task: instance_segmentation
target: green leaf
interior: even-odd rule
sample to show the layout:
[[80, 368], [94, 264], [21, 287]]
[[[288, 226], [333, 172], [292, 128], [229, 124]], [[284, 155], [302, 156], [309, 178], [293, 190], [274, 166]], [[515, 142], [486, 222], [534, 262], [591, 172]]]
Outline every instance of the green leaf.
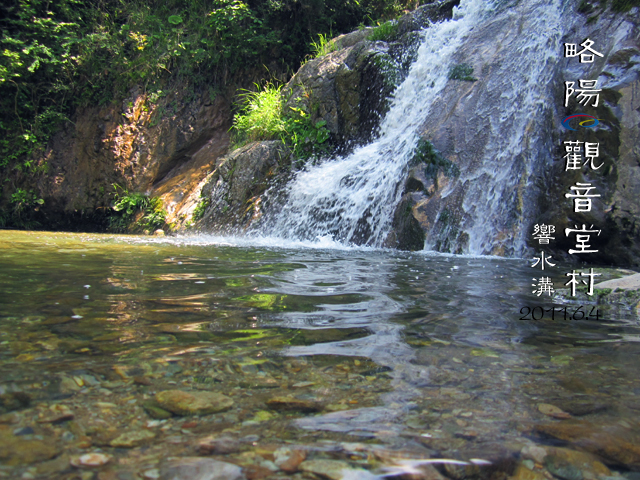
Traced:
[[172, 15], [168, 17], [168, 22], [172, 24], [173, 25], [177, 25], [183, 22], [183, 20], [181, 16], [177, 15]]

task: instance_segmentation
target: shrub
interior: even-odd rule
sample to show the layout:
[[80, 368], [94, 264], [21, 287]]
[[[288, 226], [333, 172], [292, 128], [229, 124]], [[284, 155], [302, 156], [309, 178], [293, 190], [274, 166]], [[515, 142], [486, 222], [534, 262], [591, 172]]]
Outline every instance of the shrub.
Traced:
[[310, 115], [305, 106], [289, 107], [285, 112], [282, 104], [281, 87], [277, 87], [270, 83], [266, 85], [264, 90], [259, 92], [249, 92], [243, 95], [246, 103], [234, 120], [234, 127], [236, 131], [237, 139], [236, 144], [239, 146], [249, 141], [268, 140], [279, 138], [292, 149], [293, 155], [298, 158], [307, 158], [312, 155], [326, 150], [326, 143], [330, 136], [324, 120], [313, 122]]
[[398, 31], [398, 26], [397, 22], [393, 21], [388, 21], [381, 24], [374, 28], [371, 33], [366, 38], [371, 41], [384, 41], [388, 42], [393, 40], [396, 38]]
[[233, 126], [237, 132], [240, 143], [244, 143], [249, 141], [266, 140], [278, 138], [284, 131], [284, 122], [282, 117], [281, 94], [281, 86], [276, 86], [269, 82], [262, 91], [250, 92], [242, 94], [245, 105], [235, 117]]
[[112, 207], [113, 213], [109, 219], [109, 230], [116, 232], [136, 232], [142, 230], [154, 230], [162, 228], [166, 225], [166, 212], [163, 207], [161, 200], [157, 197], [150, 197], [141, 193], [131, 193], [126, 189], [118, 185], [114, 184], [114, 202]]

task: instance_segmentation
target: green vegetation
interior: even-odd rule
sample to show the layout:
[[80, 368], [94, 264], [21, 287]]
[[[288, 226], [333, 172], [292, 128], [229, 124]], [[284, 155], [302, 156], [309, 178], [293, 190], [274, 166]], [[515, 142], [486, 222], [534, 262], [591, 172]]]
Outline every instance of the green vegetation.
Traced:
[[[276, 86], [271, 83], [267, 83], [263, 90], [254, 92], [247, 92], [241, 95], [244, 105], [234, 119], [234, 128], [238, 135], [237, 140], [239, 144], [260, 140], [268, 140], [278, 138], [283, 134], [285, 127], [282, 112], [281, 86]], [[260, 88], [257, 84], [255, 88]]]
[[[90, 105], [104, 105], [122, 100], [135, 85], [147, 93], [149, 103], [155, 103], [178, 85], [186, 85], [194, 94], [208, 91], [213, 98], [248, 73], [253, 74], [266, 63], [278, 76], [296, 70], [302, 60], [312, 52], [319, 54], [333, 47], [326, 35], [351, 31], [360, 24], [369, 24], [395, 17], [405, 10], [416, 6], [415, 0], [238, 0], [132, 0], [127, 2], [112, 0], [8, 0], [0, 6], [0, 199], [4, 209], [2, 218], [11, 223], [8, 210], [13, 194], [19, 190], [30, 191], [36, 177], [48, 171], [43, 151], [52, 135], [66, 122], [71, 122], [77, 108]], [[302, 116], [293, 112], [288, 129], [298, 133]], [[151, 120], [152, 125], [157, 124], [170, 106], [161, 105]]]
[[398, 23], [395, 21], [388, 21], [379, 25], [373, 29], [371, 33], [366, 38], [371, 41], [391, 41], [395, 39], [397, 35], [398, 31]]
[[210, 198], [206, 198], [202, 197], [197, 205], [194, 210], [192, 216], [192, 222], [196, 222], [203, 218], [206, 211], [209, 207], [211, 203]]
[[336, 43], [331, 41], [333, 35], [318, 34], [318, 40], [311, 43], [312, 54], [312, 58], [317, 58], [328, 54], [338, 49]]
[[640, 7], [640, 0], [582, 0], [579, 5], [577, 10], [578, 12], [587, 15], [592, 15], [587, 18], [587, 23], [595, 22], [599, 18], [600, 14], [604, 13], [609, 7], [612, 12], [619, 13], [626, 13], [635, 7]]
[[448, 74], [448, 78], [454, 80], [459, 80], [475, 82], [479, 79], [473, 77], [473, 67], [468, 64], [464, 63], [462, 64], [456, 65], [451, 68]]
[[24, 228], [31, 229], [39, 226], [39, 222], [34, 219], [36, 213], [45, 202], [40, 198], [31, 190], [27, 191], [18, 187], [11, 195], [10, 202], [10, 207], [7, 212], [0, 212], [0, 227], [4, 227], [10, 225], [19, 228]]
[[611, 6], [611, 10], [615, 12], [621, 13], [625, 13], [629, 11], [635, 7], [640, 7], [640, 0], [612, 0]]
[[114, 185], [114, 203], [112, 207], [113, 213], [109, 217], [109, 230], [118, 233], [125, 232], [134, 233], [146, 230], [150, 232], [162, 228], [166, 226], [166, 212], [163, 208], [161, 200], [157, 197], [149, 197], [141, 193], [131, 193], [126, 189], [118, 185]]
[[234, 120], [234, 127], [236, 134], [236, 144], [239, 146], [250, 141], [275, 139], [280, 138], [286, 145], [290, 147], [295, 158], [307, 158], [314, 154], [320, 153], [326, 150], [330, 133], [324, 120], [313, 122], [310, 114], [304, 105], [297, 107], [284, 107], [280, 86], [276, 87], [272, 83], [268, 83], [262, 91], [244, 94], [245, 105], [236, 116]]
[[459, 167], [449, 160], [443, 157], [441, 153], [437, 151], [431, 142], [421, 138], [416, 147], [410, 163], [412, 165], [425, 164], [425, 176], [437, 179], [438, 174], [441, 170], [446, 176], [458, 176], [460, 173]]

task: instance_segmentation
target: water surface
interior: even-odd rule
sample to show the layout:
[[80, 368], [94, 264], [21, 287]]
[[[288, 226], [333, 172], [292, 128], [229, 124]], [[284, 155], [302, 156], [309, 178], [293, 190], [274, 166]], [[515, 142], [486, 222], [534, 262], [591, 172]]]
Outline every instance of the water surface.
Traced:
[[[4, 448], [0, 473], [11, 478], [63, 478], [74, 470], [68, 459], [86, 452], [105, 452], [114, 458], [103, 470], [123, 477], [152, 470], [166, 456], [194, 456], [203, 437], [226, 434], [240, 441], [238, 450], [215, 457], [243, 465], [273, 468], [258, 452], [293, 445], [306, 449], [308, 458], [340, 458], [377, 472], [385, 462], [338, 453], [354, 442], [404, 452], [415, 458], [438, 456], [461, 460], [517, 456], [523, 446], [547, 442], [534, 433], [536, 425], [566, 421], [540, 412], [540, 404], [552, 404], [576, 419], [596, 425], [635, 422], [638, 406], [638, 323], [631, 309], [601, 307], [599, 320], [520, 320], [522, 306], [553, 306], [551, 299], [531, 294], [534, 272], [528, 260], [434, 255], [379, 250], [231, 245], [230, 241], [210, 237], [168, 238], [0, 231], [0, 366], [0, 442]], [[171, 390], [219, 392], [233, 398], [234, 406], [226, 412], [193, 417], [156, 418], [148, 407], [157, 392]], [[143, 431], [154, 435], [130, 447], [114, 447], [114, 438]], [[277, 397], [293, 398], [314, 408], [274, 409], [266, 402]], [[54, 450], [38, 452], [38, 442], [50, 444]], [[68, 407], [70, 415], [53, 415]]]

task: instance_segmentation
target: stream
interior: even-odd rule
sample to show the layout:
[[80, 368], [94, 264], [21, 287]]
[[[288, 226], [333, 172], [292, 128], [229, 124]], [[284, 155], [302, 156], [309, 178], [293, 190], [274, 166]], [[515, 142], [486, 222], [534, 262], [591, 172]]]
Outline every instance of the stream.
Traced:
[[[529, 260], [296, 244], [277, 248], [264, 241], [206, 236], [165, 238], [58, 233], [0, 231], [0, 478], [160, 478], [164, 458], [206, 455], [243, 466], [251, 478], [334, 478], [311, 470], [283, 477], [277, 460], [294, 447], [306, 453], [306, 465], [331, 460], [361, 473], [349, 478], [375, 478], [408, 458], [478, 459], [493, 465], [522, 457], [527, 449], [573, 441], [571, 435], [553, 430], [558, 424], [606, 432], [627, 445], [637, 445], [639, 328], [632, 310], [583, 303], [583, 311], [599, 309], [599, 319], [521, 319], [524, 306], [576, 310], [577, 305], [533, 295]], [[171, 391], [220, 393], [232, 401], [222, 412], [196, 415], [168, 411], [157, 403], [158, 392]], [[89, 453], [105, 455], [109, 463], [93, 468], [78, 467], [78, 456]], [[633, 460], [620, 461], [621, 472], [635, 468]], [[451, 464], [445, 472], [452, 479], [462, 478]]]

